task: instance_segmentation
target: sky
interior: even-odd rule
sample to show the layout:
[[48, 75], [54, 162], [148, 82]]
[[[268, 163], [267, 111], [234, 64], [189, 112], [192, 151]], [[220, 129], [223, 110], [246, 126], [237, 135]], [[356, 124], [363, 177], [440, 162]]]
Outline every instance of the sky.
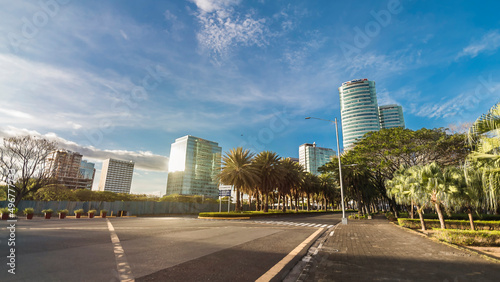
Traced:
[[340, 118], [338, 87], [345, 81], [362, 78], [375, 81], [379, 105], [395, 103], [402, 105], [407, 129], [446, 127], [474, 121], [500, 100], [500, 22], [498, 1], [483, 1], [479, 4], [469, 1], [304, 1], [264, 0], [86, 1], [64, 0], [18, 1], [0, 0], [0, 137], [31, 134], [57, 141], [60, 147], [82, 153], [85, 159], [96, 163], [95, 190], [98, 184], [103, 160], [111, 157], [136, 161], [131, 193], [165, 194], [170, 145], [179, 137], [190, 135], [217, 142], [225, 152], [240, 145], [256, 152], [271, 150], [283, 157], [297, 157], [300, 144], [316, 142], [318, 146], [336, 149], [335, 132], [332, 123], [316, 120], [304, 120], [308, 116], [329, 119]]

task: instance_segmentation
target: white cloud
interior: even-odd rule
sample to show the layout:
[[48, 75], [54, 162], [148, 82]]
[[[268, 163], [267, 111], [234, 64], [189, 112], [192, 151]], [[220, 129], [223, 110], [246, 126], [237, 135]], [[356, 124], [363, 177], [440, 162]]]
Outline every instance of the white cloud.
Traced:
[[149, 151], [138, 151], [138, 152], [123, 150], [105, 150], [96, 148], [92, 146], [84, 146], [60, 137], [53, 133], [42, 134], [34, 130], [22, 129], [10, 126], [5, 127], [0, 127], [0, 138], [9, 137], [28, 135], [43, 137], [51, 141], [55, 141], [60, 148], [81, 153], [85, 159], [100, 161], [110, 158], [125, 160], [130, 160], [135, 162], [135, 168], [139, 170], [154, 171], [163, 172], [167, 171], [168, 162], [168, 158], [164, 156], [154, 154]]
[[226, 58], [231, 52], [234, 47], [239, 45], [244, 46], [263, 46], [268, 44], [269, 31], [266, 25], [266, 18], [255, 19], [252, 12], [242, 15], [234, 10], [233, 6], [239, 4], [240, 1], [226, 0], [193, 0], [198, 8], [197, 18], [201, 25], [201, 29], [197, 34], [198, 41], [202, 48], [208, 50], [211, 54], [214, 61], [220, 63], [219, 61]]
[[494, 51], [500, 47], [500, 34], [498, 30], [493, 30], [484, 35], [479, 41], [472, 43], [466, 47], [458, 54], [457, 58], [465, 56], [469, 56], [472, 58], [476, 57], [480, 53], [486, 51]]

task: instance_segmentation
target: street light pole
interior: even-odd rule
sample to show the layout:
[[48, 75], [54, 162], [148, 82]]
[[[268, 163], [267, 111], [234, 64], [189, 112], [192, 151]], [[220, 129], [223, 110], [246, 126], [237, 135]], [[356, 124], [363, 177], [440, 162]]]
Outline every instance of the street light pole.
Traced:
[[316, 119], [331, 122], [335, 124], [336, 134], [337, 150], [337, 154], [339, 166], [339, 176], [340, 180], [341, 196], [342, 217], [342, 224], [347, 224], [347, 219], [345, 216], [344, 196], [343, 191], [343, 187], [342, 168], [340, 156], [339, 137], [338, 129], [338, 125], [337, 118], [333, 119], [335, 121], [318, 118], [312, 117], [307, 117], [304, 119]]

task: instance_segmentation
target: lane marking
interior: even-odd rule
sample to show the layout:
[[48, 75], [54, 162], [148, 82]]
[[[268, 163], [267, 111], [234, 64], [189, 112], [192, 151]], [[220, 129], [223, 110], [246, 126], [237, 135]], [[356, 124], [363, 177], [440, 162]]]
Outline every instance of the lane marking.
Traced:
[[260, 282], [269, 281], [273, 278], [301, 251], [307, 246], [307, 244], [311, 242], [319, 233], [323, 231], [323, 228], [319, 228], [317, 231], [312, 234], [305, 240], [280, 261], [269, 270], [256, 280], [256, 281]]
[[134, 282], [135, 280], [132, 273], [130, 266], [127, 261], [125, 253], [122, 247], [119, 239], [111, 222], [107, 219], [106, 219], [113, 247], [119, 278], [121, 282]]

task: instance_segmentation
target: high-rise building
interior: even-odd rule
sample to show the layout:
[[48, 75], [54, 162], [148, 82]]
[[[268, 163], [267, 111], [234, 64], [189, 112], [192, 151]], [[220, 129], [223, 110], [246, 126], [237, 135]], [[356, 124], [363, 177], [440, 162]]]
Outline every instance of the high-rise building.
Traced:
[[378, 105], [376, 93], [375, 82], [364, 79], [358, 79], [345, 82], [339, 87], [340, 103], [343, 139], [343, 147], [348, 150], [357, 140], [362, 138], [366, 133], [380, 130]]
[[85, 189], [92, 190], [93, 180], [94, 182], [95, 170], [95, 164], [91, 163], [86, 160], [82, 160], [80, 165], [79, 174], [78, 184], [79, 188]]
[[379, 107], [380, 127], [383, 128], [390, 129], [388, 128], [401, 127], [405, 128], [405, 125], [402, 106], [394, 104], [389, 104], [391, 105], [387, 105], [381, 106]]
[[117, 193], [130, 193], [134, 167], [134, 161], [129, 161], [119, 160], [110, 158], [104, 161], [103, 164], [99, 186], [99, 191], [109, 191]]
[[332, 157], [335, 156], [335, 151], [329, 148], [325, 148], [317, 147], [315, 143], [311, 144], [307, 143], [299, 146], [299, 162], [304, 168], [307, 171], [314, 174], [320, 174], [318, 168], [322, 166], [331, 161]]
[[75, 189], [80, 188], [78, 184], [80, 164], [82, 160], [82, 155], [78, 153], [64, 150], [57, 150], [48, 155], [46, 159], [46, 164], [45, 168], [50, 177], [54, 178], [56, 183], [63, 185], [70, 189]]
[[213, 198], [218, 198], [218, 185], [217, 176], [221, 167], [221, 160], [222, 148], [218, 146], [218, 143], [188, 135], [177, 139], [171, 145], [169, 164], [169, 170], [167, 182], [166, 195], [176, 194], [187, 195], [202, 195]]

